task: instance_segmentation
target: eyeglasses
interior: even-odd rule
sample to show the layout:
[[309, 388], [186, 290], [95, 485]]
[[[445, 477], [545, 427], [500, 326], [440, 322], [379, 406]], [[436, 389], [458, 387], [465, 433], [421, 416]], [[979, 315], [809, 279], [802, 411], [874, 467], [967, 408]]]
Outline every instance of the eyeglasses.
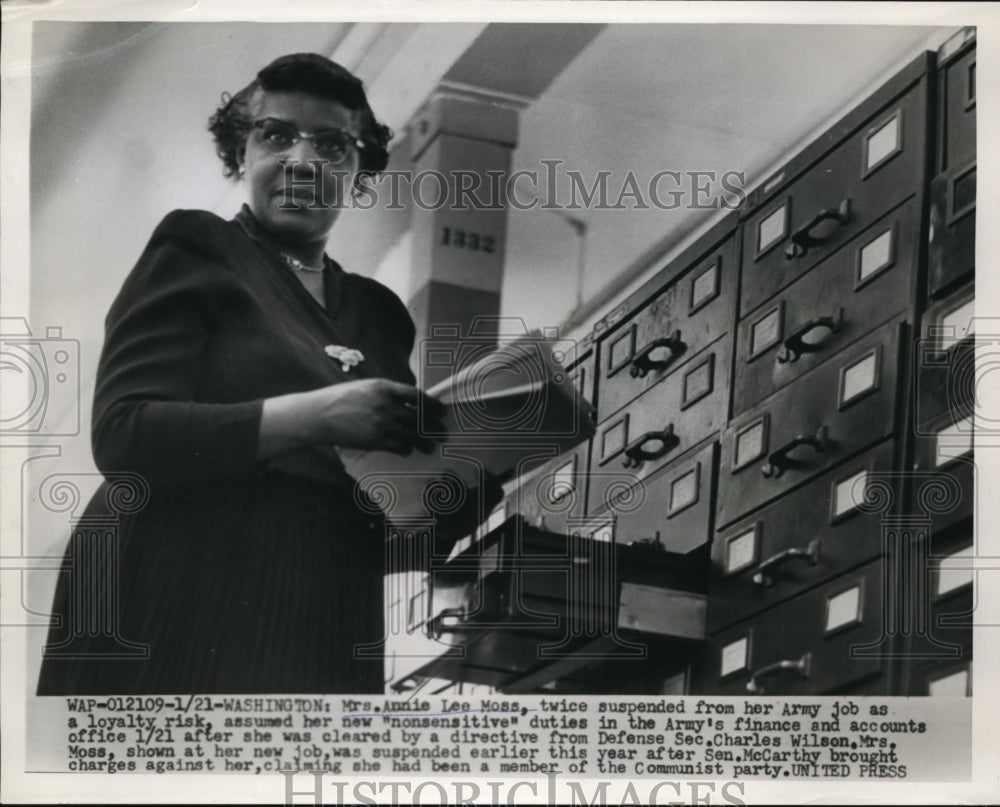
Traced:
[[254, 128], [260, 131], [262, 144], [273, 153], [278, 154], [286, 152], [303, 139], [311, 140], [314, 149], [318, 155], [333, 164], [339, 164], [346, 159], [350, 147], [354, 147], [360, 154], [366, 147], [364, 142], [346, 131], [339, 129], [328, 129], [308, 134], [300, 131], [289, 122], [274, 118], [267, 118], [253, 122]]

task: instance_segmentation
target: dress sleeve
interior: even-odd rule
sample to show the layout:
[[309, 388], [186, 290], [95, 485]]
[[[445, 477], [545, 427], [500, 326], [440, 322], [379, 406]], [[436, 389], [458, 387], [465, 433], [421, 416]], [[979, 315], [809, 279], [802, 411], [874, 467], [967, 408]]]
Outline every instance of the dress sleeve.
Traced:
[[255, 473], [263, 467], [256, 455], [263, 399], [234, 403], [210, 403], [196, 401], [205, 350], [218, 317], [220, 299], [233, 281], [218, 237], [212, 237], [211, 214], [194, 211], [174, 211], [159, 225], [111, 307], [105, 323], [105, 341], [98, 369], [93, 412], [92, 442], [95, 460], [101, 472], [130, 471], [138, 473], [154, 484], [189, 484]]

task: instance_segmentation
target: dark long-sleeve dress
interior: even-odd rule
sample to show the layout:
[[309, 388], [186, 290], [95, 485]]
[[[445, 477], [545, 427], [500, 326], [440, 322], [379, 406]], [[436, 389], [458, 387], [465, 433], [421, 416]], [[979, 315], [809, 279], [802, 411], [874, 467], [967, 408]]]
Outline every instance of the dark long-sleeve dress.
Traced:
[[[371, 279], [345, 272], [328, 258], [325, 266], [326, 309], [317, 304], [283, 261], [246, 206], [231, 222], [204, 211], [174, 211], [161, 222], [109, 311], [95, 394], [92, 437], [95, 460], [106, 479], [84, 513], [89, 524], [110, 515], [118, 540], [117, 584], [92, 580], [94, 564], [86, 564], [88, 534], [76, 529], [68, 547], [55, 596], [52, 625], [38, 685], [38, 694], [126, 693], [267, 692], [381, 693], [384, 675], [377, 647], [383, 636], [384, 521], [354, 499], [353, 484], [331, 451], [305, 450], [261, 462], [256, 454], [263, 399], [365, 377], [382, 377], [413, 384], [408, 364], [415, 330], [405, 306], [392, 292]], [[139, 510], [122, 514], [109, 506], [108, 487], [118, 475], [144, 480], [149, 498]], [[85, 601], [117, 590], [112, 626], [87, 624]], [[346, 370], [324, 350], [330, 344], [360, 350], [364, 360]]]

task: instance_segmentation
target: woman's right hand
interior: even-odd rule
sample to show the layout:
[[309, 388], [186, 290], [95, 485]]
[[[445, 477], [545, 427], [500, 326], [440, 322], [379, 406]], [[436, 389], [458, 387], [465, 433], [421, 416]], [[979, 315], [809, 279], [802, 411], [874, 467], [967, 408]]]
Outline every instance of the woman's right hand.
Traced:
[[388, 451], [405, 455], [415, 448], [427, 453], [434, 449], [434, 440], [425, 434], [420, 423], [433, 426], [433, 433], [440, 433], [438, 422], [446, 410], [439, 401], [414, 387], [385, 379], [362, 379], [336, 384], [310, 391], [266, 399], [263, 410], [258, 455], [263, 458], [307, 445], [320, 443], [338, 447]]

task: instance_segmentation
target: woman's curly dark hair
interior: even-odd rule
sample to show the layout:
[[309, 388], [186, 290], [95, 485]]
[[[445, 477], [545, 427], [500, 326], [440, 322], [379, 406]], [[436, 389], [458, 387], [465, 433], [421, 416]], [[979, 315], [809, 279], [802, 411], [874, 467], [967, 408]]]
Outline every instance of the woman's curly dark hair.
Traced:
[[361, 173], [372, 176], [385, 169], [388, 161], [387, 145], [393, 134], [389, 128], [377, 121], [369, 105], [362, 81], [344, 68], [319, 54], [303, 53], [280, 57], [260, 71], [254, 81], [234, 95], [223, 94], [222, 103], [209, 120], [209, 129], [215, 141], [217, 153], [224, 165], [224, 175], [228, 178], [239, 177], [247, 139], [253, 127], [252, 105], [259, 91], [300, 91], [316, 97], [337, 101], [347, 108], [360, 113], [360, 139], [367, 145], [361, 154]]

